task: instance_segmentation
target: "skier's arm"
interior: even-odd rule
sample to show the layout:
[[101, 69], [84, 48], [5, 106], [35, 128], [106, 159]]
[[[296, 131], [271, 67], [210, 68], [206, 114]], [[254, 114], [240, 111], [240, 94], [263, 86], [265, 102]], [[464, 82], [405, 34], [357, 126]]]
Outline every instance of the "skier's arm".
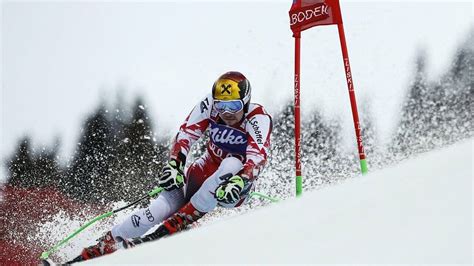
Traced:
[[177, 134], [174, 139], [171, 147], [170, 158], [172, 160], [176, 160], [180, 164], [184, 165], [188, 154], [190, 149], [195, 142], [199, 139], [206, 130], [209, 124], [209, 120], [212, 104], [212, 97], [210, 94], [207, 96], [195, 106], [184, 122], [181, 126]]
[[246, 160], [242, 170], [236, 175], [228, 174], [221, 177], [225, 181], [216, 189], [215, 196], [218, 201], [228, 204], [237, 202], [242, 196], [248, 194], [253, 182], [258, 176], [258, 175], [263, 169], [267, 161], [270, 145], [270, 138], [272, 127], [271, 117], [259, 106], [256, 111], [255, 115], [250, 114], [246, 128], [247, 133], [248, 131], [247, 139]]
[[272, 129], [272, 121], [270, 116], [262, 108], [262, 112], [249, 118], [249, 122], [247, 123], [248, 143], [246, 153], [246, 161], [240, 175], [252, 182], [255, 179], [263, 169], [267, 161], [270, 147], [270, 137]]
[[191, 147], [203, 134], [209, 125], [209, 117], [212, 104], [212, 97], [209, 95], [196, 105], [181, 126], [172, 143], [169, 162], [165, 165], [159, 178], [159, 185], [164, 189], [169, 191], [180, 188], [184, 185], [184, 167], [186, 163], [186, 158]]

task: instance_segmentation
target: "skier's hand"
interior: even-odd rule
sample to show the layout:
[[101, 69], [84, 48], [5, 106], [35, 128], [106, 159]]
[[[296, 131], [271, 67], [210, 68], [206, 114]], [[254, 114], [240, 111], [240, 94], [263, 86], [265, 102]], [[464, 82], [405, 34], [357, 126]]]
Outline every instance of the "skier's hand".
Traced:
[[215, 191], [215, 198], [220, 202], [228, 204], [233, 204], [240, 200], [242, 191], [246, 184], [246, 179], [238, 175], [227, 174], [219, 178], [225, 181], [219, 185]]
[[159, 178], [159, 186], [168, 191], [183, 187], [184, 185], [184, 181], [183, 166], [175, 160], [171, 160], [163, 167], [161, 176]]

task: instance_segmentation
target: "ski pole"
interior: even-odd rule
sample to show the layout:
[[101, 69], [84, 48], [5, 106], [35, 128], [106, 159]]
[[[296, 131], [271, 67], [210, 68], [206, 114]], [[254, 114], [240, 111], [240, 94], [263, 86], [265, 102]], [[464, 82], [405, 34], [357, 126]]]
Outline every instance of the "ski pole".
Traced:
[[47, 251], [43, 252], [40, 258], [41, 259], [46, 260], [51, 254], [59, 249], [59, 248], [86, 228], [95, 223], [98, 221], [111, 216], [114, 214], [132, 206], [147, 198], [152, 197], [162, 192], [163, 188], [159, 187], [158, 187], [147, 193], [147, 194], [131, 203], [125, 206], [105, 213], [94, 218], [82, 226], [74, 232]]
[[250, 195], [250, 197], [257, 197], [269, 200], [272, 202], [278, 202], [279, 200], [278, 198], [274, 198], [258, 192], [251, 192]]

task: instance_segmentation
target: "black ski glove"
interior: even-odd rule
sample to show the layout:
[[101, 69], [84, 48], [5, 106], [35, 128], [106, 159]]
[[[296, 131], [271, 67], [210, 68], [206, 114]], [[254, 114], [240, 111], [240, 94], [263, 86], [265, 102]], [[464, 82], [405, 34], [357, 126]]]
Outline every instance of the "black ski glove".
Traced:
[[247, 183], [247, 179], [242, 177], [238, 175], [233, 175], [229, 173], [219, 178], [225, 181], [219, 185], [215, 191], [214, 195], [217, 201], [227, 204], [231, 204], [235, 203], [239, 201], [241, 197], [241, 193]]
[[161, 176], [159, 178], [159, 186], [168, 191], [169, 191], [180, 188], [184, 186], [184, 177], [183, 170], [184, 166], [176, 160], [172, 159], [163, 167]]

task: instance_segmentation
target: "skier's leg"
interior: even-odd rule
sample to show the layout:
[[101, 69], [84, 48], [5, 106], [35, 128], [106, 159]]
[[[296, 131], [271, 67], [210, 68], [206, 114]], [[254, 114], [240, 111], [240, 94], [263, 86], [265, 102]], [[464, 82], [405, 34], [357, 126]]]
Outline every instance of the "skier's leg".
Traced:
[[[205, 180], [197, 191], [191, 198], [191, 200], [174, 214], [163, 222], [162, 227], [167, 229], [163, 231], [165, 235], [174, 233], [181, 230], [202, 217], [207, 213], [213, 210], [217, 205], [217, 200], [214, 196], [215, 191], [220, 184], [225, 181], [219, 178], [229, 173], [234, 175], [238, 173], [243, 167], [242, 161], [234, 157], [230, 157], [223, 160], [215, 172]], [[237, 203], [233, 205], [239, 204]]]
[[223, 175], [231, 173], [233, 175], [237, 174], [241, 170], [243, 166], [242, 162], [238, 159], [234, 157], [230, 157], [223, 160], [216, 171], [208, 178], [206, 180], [199, 189], [192, 197], [190, 202], [198, 211], [206, 213], [211, 211], [217, 206], [218, 202], [214, 195], [215, 191], [220, 184], [225, 181], [220, 179]]
[[151, 203], [149, 207], [138, 210], [131, 214], [127, 219], [116, 225], [102, 237], [98, 239], [98, 243], [89, 247], [83, 249], [82, 253], [71, 262], [76, 262], [86, 260], [115, 252], [117, 248], [116, 243], [123, 240], [140, 236], [144, 234], [155, 225], [160, 223], [167, 218], [177, 210], [184, 205], [184, 192], [180, 188], [172, 191], [163, 191], [157, 199], [151, 201]]
[[186, 174], [185, 199], [187, 203], [191, 198], [199, 189], [206, 180], [208, 178], [217, 170], [219, 166], [210, 156], [207, 152], [205, 154], [191, 164], [187, 170]]
[[112, 235], [116, 240], [118, 236], [124, 239], [128, 239], [141, 236], [154, 226], [160, 223], [174, 213], [185, 204], [183, 192], [180, 188], [172, 191], [162, 191], [157, 199], [152, 200], [149, 207], [138, 210], [133, 213], [126, 219], [112, 228]]
[[230, 157], [223, 160], [215, 172], [208, 177], [197, 191], [191, 198], [190, 202], [187, 203], [175, 213], [168, 218], [152, 233], [142, 238], [134, 240], [132, 244], [137, 244], [148, 241], [155, 240], [182, 230], [192, 223], [204, 216], [207, 212], [212, 211], [217, 205], [217, 201], [214, 196], [215, 189], [224, 181], [218, 178], [229, 173], [236, 175], [242, 168], [243, 164], [238, 158]]

